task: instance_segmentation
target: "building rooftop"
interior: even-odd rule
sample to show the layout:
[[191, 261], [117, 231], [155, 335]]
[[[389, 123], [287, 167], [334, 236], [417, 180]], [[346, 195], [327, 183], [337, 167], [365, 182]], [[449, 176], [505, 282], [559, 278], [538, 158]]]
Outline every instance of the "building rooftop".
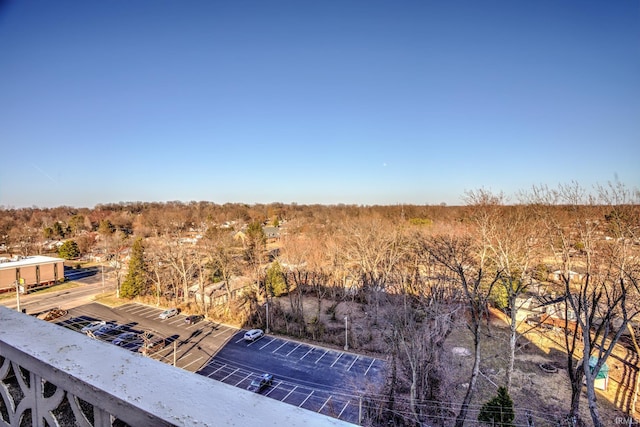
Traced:
[[0, 269], [21, 267], [33, 265], [55, 263], [60, 262], [64, 262], [64, 259], [60, 258], [46, 256], [36, 255], [30, 256], [20, 256], [9, 258], [4, 257], [0, 258]]

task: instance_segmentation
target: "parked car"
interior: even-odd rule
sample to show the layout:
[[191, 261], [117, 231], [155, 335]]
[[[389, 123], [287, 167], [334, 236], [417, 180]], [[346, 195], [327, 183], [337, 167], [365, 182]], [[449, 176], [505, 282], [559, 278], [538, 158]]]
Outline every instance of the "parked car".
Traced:
[[130, 332], [125, 332], [117, 336], [111, 343], [118, 346], [122, 346], [128, 343], [137, 339], [142, 340], [139, 338], [139, 334], [135, 332], [129, 331]]
[[248, 387], [247, 390], [254, 392], [258, 392], [268, 386], [271, 386], [273, 382], [273, 374], [265, 373], [260, 376], [252, 380], [252, 381]]
[[185, 323], [188, 324], [194, 324], [202, 320], [205, 317], [202, 315], [190, 315], [185, 318]]
[[162, 312], [159, 316], [160, 319], [167, 319], [177, 315], [179, 313], [177, 308], [171, 308]]
[[103, 321], [95, 321], [91, 322], [82, 328], [81, 331], [83, 333], [92, 332], [98, 329], [106, 324], [106, 321], [102, 320]]
[[254, 329], [247, 331], [244, 335], [244, 340], [253, 342], [257, 339], [261, 338], [264, 334], [263, 330], [259, 329]]
[[103, 339], [103, 340], [114, 337], [121, 333], [125, 329], [126, 329], [125, 325], [121, 325], [117, 324], [107, 323], [92, 333], [94, 338]]

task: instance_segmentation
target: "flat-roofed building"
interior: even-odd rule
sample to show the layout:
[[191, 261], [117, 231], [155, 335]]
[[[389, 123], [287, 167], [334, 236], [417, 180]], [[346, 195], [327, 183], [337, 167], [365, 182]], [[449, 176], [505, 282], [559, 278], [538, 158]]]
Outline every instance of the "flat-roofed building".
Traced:
[[10, 258], [0, 258], [0, 293], [14, 291], [17, 283], [23, 288], [25, 293], [30, 289], [52, 285], [64, 280], [64, 260], [60, 258], [36, 255], [34, 256], [21, 256]]

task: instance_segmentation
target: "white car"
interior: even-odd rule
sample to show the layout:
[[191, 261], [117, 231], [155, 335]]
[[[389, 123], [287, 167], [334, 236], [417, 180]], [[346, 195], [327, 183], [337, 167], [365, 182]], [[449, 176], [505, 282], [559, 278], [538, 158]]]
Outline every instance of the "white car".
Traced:
[[178, 310], [176, 308], [172, 308], [164, 311], [159, 315], [159, 318], [164, 320], [165, 319], [175, 316], [178, 314]]
[[106, 321], [94, 321], [84, 326], [81, 330], [81, 332], [84, 333], [92, 332], [97, 330], [103, 326], [106, 325]]
[[244, 340], [246, 341], [250, 341], [252, 342], [262, 337], [264, 334], [263, 330], [259, 329], [254, 329], [247, 331], [244, 335]]

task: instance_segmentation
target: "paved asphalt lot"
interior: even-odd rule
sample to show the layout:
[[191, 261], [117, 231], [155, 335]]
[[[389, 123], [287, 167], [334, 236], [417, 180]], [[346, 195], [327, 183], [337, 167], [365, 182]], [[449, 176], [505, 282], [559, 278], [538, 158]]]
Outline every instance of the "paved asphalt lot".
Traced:
[[262, 395], [346, 421], [358, 423], [360, 393], [373, 385], [374, 393], [382, 382], [385, 364], [382, 360], [341, 351], [314, 346], [267, 335], [254, 342], [243, 341], [244, 330], [204, 320], [192, 325], [186, 324], [184, 314], [163, 320], [157, 318], [164, 309], [140, 304], [128, 304], [114, 308], [93, 303], [69, 310], [68, 314], [56, 322], [77, 331], [92, 320], [104, 320], [126, 325], [128, 329], [138, 332], [146, 331], [166, 338], [167, 346], [149, 355], [156, 359], [176, 366], [225, 383], [246, 389], [252, 379], [266, 372], [274, 375], [273, 384], [260, 391]]

